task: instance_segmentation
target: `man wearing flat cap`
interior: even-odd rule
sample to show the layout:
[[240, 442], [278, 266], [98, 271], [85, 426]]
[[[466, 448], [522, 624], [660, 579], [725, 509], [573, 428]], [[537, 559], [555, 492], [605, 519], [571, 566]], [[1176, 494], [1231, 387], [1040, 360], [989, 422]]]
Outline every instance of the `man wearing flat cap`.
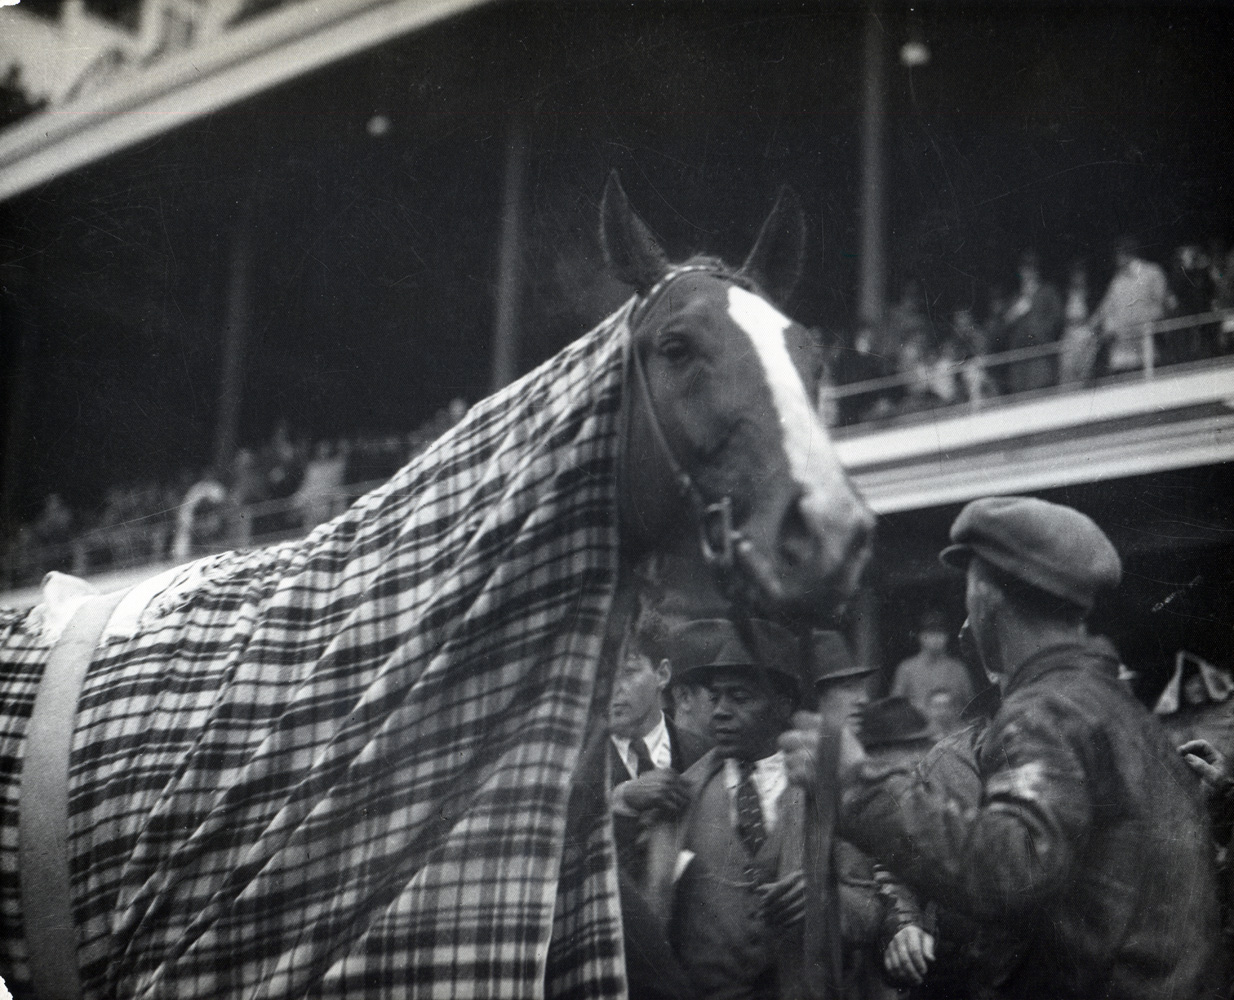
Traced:
[[652, 888], [651, 897], [670, 899], [667, 918], [677, 956], [700, 997], [754, 1000], [817, 996], [823, 987], [810, 979], [821, 974], [822, 964], [811, 952], [819, 947], [817, 936], [807, 932], [806, 884], [805, 792], [789, 784], [777, 742], [800, 702], [800, 651], [797, 636], [770, 622], [754, 620], [743, 630], [724, 618], [686, 623], [670, 640], [670, 659], [710, 689], [713, 700], [710, 731], [716, 745], [685, 773], [691, 797], [682, 817], [658, 831], [669, 836], [675, 849], [671, 875], [678, 877], [668, 894]]
[[966, 572], [968, 624], [983, 666], [998, 678], [1004, 700], [977, 745], [976, 799], [961, 801], [902, 772], [873, 768], [851, 734], [842, 734], [841, 767], [846, 783], [840, 831], [923, 895], [1026, 943], [1015, 961], [990, 987], [992, 996], [1024, 998], [1113, 998], [1220, 997], [1227, 987], [1219, 931], [1213, 855], [1200, 791], [1163, 730], [1118, 680], [1117, 660], [1087, 635], [1085, 621], [1100, 593], [1118, 585], [1122, 563], [1108, 539], [1088, 517], [1070, 508], [1030, 498], [1006, 497], [973, 501], [958, 516], [942, 561]]

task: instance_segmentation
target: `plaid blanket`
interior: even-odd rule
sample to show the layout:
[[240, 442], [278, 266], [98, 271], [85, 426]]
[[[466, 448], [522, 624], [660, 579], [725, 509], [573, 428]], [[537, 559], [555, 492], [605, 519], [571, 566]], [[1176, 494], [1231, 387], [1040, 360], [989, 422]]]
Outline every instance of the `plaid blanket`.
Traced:
[[[160, 997], [611, 997], [625, 994], [611, 827], [601, 818], [566, 834], [567, 797], [598, 686], [600, 652], [617, 582], [616, 468], [628, 305], [552, 360], [472, 410], [465, 420], [384, 486], [300, 542], [206, 559], [187, 568], [146, 610], [135, 633], [105, 640], [85, 681], [74, 740], [70, 797], [70, 851], [81, 968], [87, 996]], [[29, 712], [49, 647], [34, 613], [0, 615], [0, 921], [0, 973], [19, 992], [27, 980], [18, 883], [16, 790]]]

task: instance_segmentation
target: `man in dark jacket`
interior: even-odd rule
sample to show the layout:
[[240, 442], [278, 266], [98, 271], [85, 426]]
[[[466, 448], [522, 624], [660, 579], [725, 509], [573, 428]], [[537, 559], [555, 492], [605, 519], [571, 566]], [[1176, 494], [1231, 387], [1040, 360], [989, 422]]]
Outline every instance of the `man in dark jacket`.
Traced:
[[932, 900], [1026, 941], [1022, 959], [998, 986], [998, 996], [1024, 998], [1163, 998], [1220, 996], [1224, 981], [1214, 863], [1201, 791], [1158, 724], [1117, 680], [1117, 661], [1086, 635], [1085, 620], [1098, 593], [1119, 583], [1122, 565], [1111, 543], [1090, 519], [1072, 509], [1034, 499], [1012, 497], [977, 500], [961, 511], [942, 559], [967, 573], [966, 605], [974, 641], [985, 669], [998, 676], [1004, 699], [977, 748], [980, 801], [963, 802], [919, 784], [904, 771], [878, 771], [849, 733], [842, 734], [841, 768], [846, 780], [842, 833]]
[[643, 614], [636, 631], [619, 658], [609, 704], [608, 766], [622, 908], [629, 991], [632, 1000], [661, 1000], [690, 996], [686, 977], [671, 953], [642, 892], [647, 879], [647, 845], [644, 832], [651, 823], [676, 817], [689, 801], [689, 789], [681, 775], [707, 751], [709, 743], [691, 732], [678, 729], [661, 704], [673, 670], [665, 645], [667, 626], [655, 614]]
[[[1024, 945], [1004, 929], [937, 905], [881, 866], [876, 871], [884, 907], [881, 939], [884, 968], [892, 982], [909, 988], [909, 1000], [980, 1000], [997, 995], [996, 989], [1019, 964]], [[999, 706], [999, 691], [978, 664], [967, 623], [959, 635], [971, 687], [978, 692], [961, 713], [961, 728], [937, 741], [913, 768], [914, 783], [932, 793], [974, 807], [981, 801], [980, 746], [991, 719]], [[861, 745], [869, 753], [871, 745], [863, 729]]]

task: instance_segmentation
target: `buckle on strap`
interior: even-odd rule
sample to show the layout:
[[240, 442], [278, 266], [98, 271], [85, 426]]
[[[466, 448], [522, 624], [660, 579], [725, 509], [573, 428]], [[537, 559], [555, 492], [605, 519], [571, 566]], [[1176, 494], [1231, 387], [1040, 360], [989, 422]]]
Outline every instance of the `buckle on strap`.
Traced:
[[[735, 544], [739, 536], [733, 526], [732, 501], [730, 496], [726, 495], [719, 500], [703, 507], [699, 515], [699, 533], [702, 554], [707, 565], [713, 568], [729, 571], [735, 567]], [[714, 536], [718, 531], [718, 541]]]

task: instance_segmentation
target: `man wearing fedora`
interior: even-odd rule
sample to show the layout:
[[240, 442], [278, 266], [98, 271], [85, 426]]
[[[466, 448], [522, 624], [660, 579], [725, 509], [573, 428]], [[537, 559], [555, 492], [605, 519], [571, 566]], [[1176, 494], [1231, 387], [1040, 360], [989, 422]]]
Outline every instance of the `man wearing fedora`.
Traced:
[[[997, 995], [995, 988], [1018, 963], [1024, 944], [1005, 929], [970, 917], [921, 895], [903, 880], [883, 867], [875, 868], [883, 907], [880, 940], [883, 967], [890, 981], [909, 990], [909, 1000], [978, 1000]], [[973, 685], [979, 692], [961, 714], [961, 728], [936, 740], [920, 742], [908, 713], [894, 707], [895, 697], [867, 706], [859, 733], [861, 745], [873, 761], [911, 768], [914, 782], [956, 802], [977, 805], [981, 799], [981, 780], [978, 753], [986, 727], [999, 705], [999, 688], [991, 684], [972, 653], [973, 662], [967, 663]], [[898, 736], [890, 746], [884, 734], [888, 728]], [[960, 638], [970, 638], [966, 628]]]
[[700, 997], [750, 1000], [819, 995], [823, 962], [813, 952], [822, 944], [807, 931], [806, 877], [807, 857], [805, 794], [801, 788], [790, 786], [777, 742], [800, 702], [800, 646], [795, 636], [771, 622], [752, 620], [743, 631], [724, 618], [689, 622], [670, 638], [670, 658], [710, 689], [713, 700], [711, 728], [715, 746], [684, 774], [691, 794], [684, 814], [668, 830], [677, 851], [668, 922], [678, 958]]
[[875, 667], [857, 664], [853, 658], [846, 640], [838, 631], [817, 629], [811, 632], [811, 666], [814, 679], [814, 691], [819, 712], [836, 728], [855, 723], [862, 708], [869, 700], [869, 689]]
[[[840, 933], [843, 951], [838, 993], [841, 1000], [877, 1000], [887, 994], [877, 967], [875, 951], [882, 918], [878, 887], [870, 859], [849, 842], [837, 840], [834, 847], [834, 864], [838, 888]], [[875, 668], [855, 663], [845, 636], [833, 630], [813, 630], [810, 639], [810, 660], [818, 713], [826, 723], [838, 729], [846, 725], [857, 725], [869, 706], [869, 689]]]
[[1087, 635], [1086, 620], [1099, 594], [1119, 584], [1122, 563], [1110, 541], [1088, 517], [1069, 508], [1032, 498], [1006, 497], [977, 500], [965, 507], [952, 527], [943, 562], [966, 573], [968, 623], [983, 667], [998, 678], [1003, 698], [977, 749], [978, 800], [960, 801], [905, 774], [871, 767], [853, 735], [842, 733], [840, 760], [846, 786], [841, 831], [924, 895], [1026, 942], [1020, 959], [994, 987], [994, 996], [1024, 998], [1118, 998], [1221, 997], [1226, 988], [1213, 858], [1201, 791], [1160, 726], [1117, 679], [1117, 661]]

